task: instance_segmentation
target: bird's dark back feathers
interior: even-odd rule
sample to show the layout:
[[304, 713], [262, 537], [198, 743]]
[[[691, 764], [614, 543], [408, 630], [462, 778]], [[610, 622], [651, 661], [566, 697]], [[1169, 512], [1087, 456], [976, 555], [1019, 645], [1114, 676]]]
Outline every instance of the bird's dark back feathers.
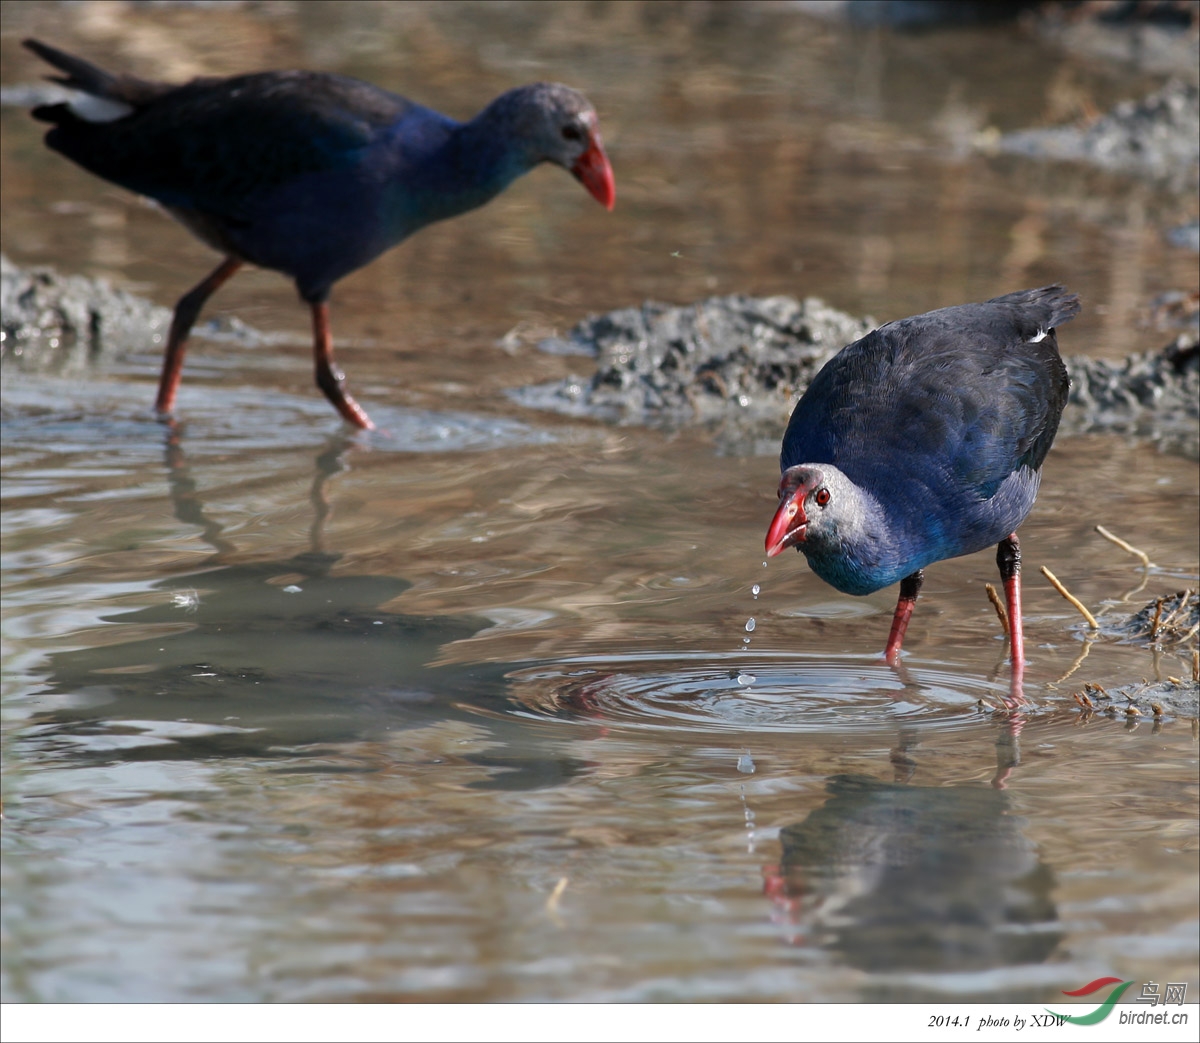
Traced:
[[357, 151], [408, 115], [427, 112], [438, 123], [445, 119], [404, 98], [355, 79], [326, 73], [298, 71], [256, 73], [226, 78], [198, 78], [181, 85], [158, 83], [129, 76], [114, 76], [88, 62], [33, 40], [24, 45], [68, 75], [51, 79], [101, 98], [131, 106], [130, 115], [108, 122], [91, 122], [76, 115], [69, 104], [44, 105], [32, 111], [35, 118], [55, 125], [46, 135], [47, 144], [94, 174], [171, 206], [197, 209], [237, 220], [237, 204], [256, 191], [269, 189], [305, 173], [352, 162]]
[[943, 499], [988, 500], [1013, 472], [1039, 470], [1054, 438], [1069, 389], [1069, 378], [1058, 352], [1053, 327], [1071, 319], [1080, 311], [1077, 296], [1056, 285], [1004, 295], [989, 301], [946, 308], [887, 324], [845, 348], [821, 370], [796, 406], [783, 441], [781, 469], [800, 463], [832, 463], [891, 509], [903, 512], [922, 509], [918, 499], [928, 491]]

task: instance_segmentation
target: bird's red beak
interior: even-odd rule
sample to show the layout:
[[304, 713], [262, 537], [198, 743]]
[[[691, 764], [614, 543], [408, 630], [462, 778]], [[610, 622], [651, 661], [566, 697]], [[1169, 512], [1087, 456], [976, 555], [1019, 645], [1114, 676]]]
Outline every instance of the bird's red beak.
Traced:
[[788, 547], [804, 540], [807, 526], [807, 519], [802, 502], [808, 490], [802, 485], [783, 499], [774, 516], [766, 537], [765, 548], [768, 557], [774, 557]]
[[611, 165], [603, 147], [599, 133], [594, 130], [590, 135], [588, 147], [571, 168], [571, 173], [575, 175], [593, 196], [608, 210], [612, 210], [615, 202], [615, 183]]

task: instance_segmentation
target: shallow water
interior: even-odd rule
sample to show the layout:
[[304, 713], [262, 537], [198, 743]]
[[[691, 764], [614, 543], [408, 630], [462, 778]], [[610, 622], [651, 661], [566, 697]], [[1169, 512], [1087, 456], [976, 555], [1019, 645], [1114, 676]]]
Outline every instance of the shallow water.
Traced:
[[[557, 171], [537, 170], [485, 210], [431, 229], [338, 286], [332, 306], [340, 360], [380, 431], [348, 434], [310, 383], [305, 315], [286, 283], [271, 273], [240, 274], [211, 305], [264, 331], [294, 333], [282, 346], [194, 341], [173, 432], [149, 417], [158, 357], [121, 351], [88, 380], [5, 374], [3, 407], [4, 729], [4, 1000], [836, 1000], [913, 998], [1046, 1000], [1099, 976], [1197, 984], [1196, 736], [1194, 722], [1080, 716], [1072, 691], [1190, 673], [1190, 657], [1105, 638], [1088, 643], [1081, 620], [1037, 573], [1046, 564], [1088, 605], [1116, 614], [1197, 581], [1195, 464], [1103, 435], [1061, 439], [1048, 460], [1039, 504], [1024, 527], [1029, 707], [1017, 717], [996, 709], [1009, 687], [1002, 640], [981, 584], [996, 579], [991, 553], [931, 567], [898, 672], [878, 660], [896, 593], [843, 598], [789, 554], [765, 567], [761, 548], [778, 474], [774, 455], [718, 456], [709, 435], [570, 421], [519, 408], [502, 391], [581, 368], [532, 348], [539, 330], [564, 330], [583, 314], [655, 297], [677, 302], [732, 291], [810, 295], [883, 319], [1061, 278], [1084, 296], [1085, 314], [1060, 334], [1064, 351], [1116, 358], [1167, 339], [1139, 325], [1140, 308], [1159, 291], [1196, 286], [1195, 257], [1161, 237], [1193, 205], [1110, 175], [972, 153], [972, 134], [1070, 117], [1082, 98], [1101, 109], [1146, 85], [1136, 74], [1062, 57], [1009, 29], [899, 37], [847, 32], [782, 7], [300, 5], [294, 9], [82, 6], [67, 33], [54, 5], [5, 7], [5, 81], [41, 75], [16, 42], [32, 33], [116, 67], [164, 77], [294, 64], [357, 74], [461, 115], [516, 81], [555, 77], [580, 85], [597, 103], [618, 180], [618, 209], [607, 215]], [[16, 261], [105, 276], [168, 305], [213, 259], [156, 211], [46, 153], [22, 112], [2, 110], [3, 249]], [[1099, 522], [1143, 547], [1157, 564], [1147, 573], [1092, 531]]]

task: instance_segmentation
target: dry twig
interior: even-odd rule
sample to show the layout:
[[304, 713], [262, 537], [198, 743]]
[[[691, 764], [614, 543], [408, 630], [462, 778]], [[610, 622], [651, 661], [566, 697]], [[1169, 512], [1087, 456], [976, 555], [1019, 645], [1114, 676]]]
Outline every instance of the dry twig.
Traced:
[[1148, 568], [1152, 567], [1152, 563], [1145, 552], [1131, 545], [1122, 539], [1118, 537], [1100, 525], [1095, 525], [1095, 531], [1108, 540], [1127, 552], [1137, 557], [1141, 560], [1143, 567]]
[[1006, 637], [1010, 635], [1010, 627], [1005, 607], [994, 586], [990, 583], [986, 583], [985, 588], [989, 599], [995, 610], [998, 617], [1004, 633]]
[[1091, 629], [1095, 630], [1099, 629], [1099, 624], [1093, 615], [1077, 598], [1073, 596], [1048, 568], [1041, 566], [1041, 572], [1062, 596], [1082, 614]]

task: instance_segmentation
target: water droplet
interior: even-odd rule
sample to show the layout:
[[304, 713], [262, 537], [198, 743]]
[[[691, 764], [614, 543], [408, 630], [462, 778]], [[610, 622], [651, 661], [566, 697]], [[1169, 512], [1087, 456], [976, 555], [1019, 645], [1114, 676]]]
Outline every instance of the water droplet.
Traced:
[[754, 584], [752, 587], [752, 594], [756, 600], [760, 592], [761, 588], [759, 584]]
[[756, 679], [756, 676], [752, 674], [743, 672], [738, 674], [736, 679], [739, 685], [748, 686], [754, 683]]
[[301, 592], [302, 588], [294, 584], [292, 584], [282, 588], [283, 592], [292, 593], [297, 593]]
[[756, 625], [756, 621], [754, 617], [750, 617], [747, 621], [745, 625], [745, 630], [748, 632], [754, 632]]
[[752, 758], [749, 753], [744, 753], [739, 758], [737, 762], [736, 768], [739, 773], [748, 774], [753, 774], [756, 770], [756, 766]]

